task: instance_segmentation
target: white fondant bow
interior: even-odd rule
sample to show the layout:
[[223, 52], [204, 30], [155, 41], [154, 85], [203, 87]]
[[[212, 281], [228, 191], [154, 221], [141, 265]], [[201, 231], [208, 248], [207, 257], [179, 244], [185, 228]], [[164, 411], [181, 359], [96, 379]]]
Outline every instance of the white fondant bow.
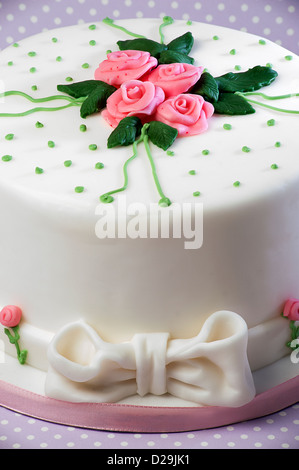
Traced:
[[68, 401], [101, 402], [115, 402], [135, 394], [143, 396], [147, 394], [161, 395], [165, 393], [202, 405], [231, 406], [240, 406], [252, 400], [255, 394], [255, 390], [246, 352], [248, 331], [245, 321], [235, 313], [227, 311], [220, 311], [211, 315], [205, 322], [199, 334], [191, 339], [169, 339], [169, 333], [158, 333], [136, 334], [130, 342], [115, 344], [103, 341], [96, 331], [84, 322], [77, 322], [66, 326], [55, 336], [49, 347], [48, 354], [50, 365], [46, 381], [46, 394], [51, 397]]

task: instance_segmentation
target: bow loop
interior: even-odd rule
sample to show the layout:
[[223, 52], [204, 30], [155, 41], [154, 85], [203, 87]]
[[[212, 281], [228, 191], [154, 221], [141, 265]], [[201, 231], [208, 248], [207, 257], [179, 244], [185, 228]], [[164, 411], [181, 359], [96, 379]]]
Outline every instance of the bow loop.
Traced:
[[154, 333], [136, 334], [130, 342], [115, 344], [104, 342], [92, 327], [83, 322], [77, 322], [66, 326], [55, 336], [48, 350], [48, 356], [50, 365], [46, 382], [46, 394], [51, 397], [70, 401], [114, 402], [136, 394], [143, 396], [147, 394], [161, 395], [167, 393], [188, 401], [203, 405], [241, 406], [251, 400], [255, 394], [253, 381], [246, 354], [248, 332], [246, 322], [234, 312], [220, 311], [208, 317], [198, 335], [189, 339], [169, 339], [169, 333]]

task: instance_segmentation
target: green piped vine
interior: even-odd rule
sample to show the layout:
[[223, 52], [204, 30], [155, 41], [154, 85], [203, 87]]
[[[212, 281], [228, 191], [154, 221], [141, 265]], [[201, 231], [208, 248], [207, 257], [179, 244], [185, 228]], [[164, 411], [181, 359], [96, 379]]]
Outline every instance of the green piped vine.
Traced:
[[[277, 72], [270, 67], [257, 66], [244, 72], [230, 72], [218, 77], [213, 77], [209, 72], [205, 71], [189, 93], [198, 94], [213, 105], [215, 114], [236, 115], [243, 115], [255, 113], [254, 104], [274, 111], [299, 115], [299, 111], [279, 108], [251, 98], [256, 95], [267, 101], [272, 100], [278, 100], [299, 96], [299, 93], [295, 93], [277, 96], [269, 96], [256, 91], [272, 83], [277, 77]], [[174, 142], [178, 134], [176, 129], [157, 121], [153, 121], [142, 126], [141, 122], [137, 117], [124, 118], [110, 135], [107, 144], [108, 148], [133, 145], [133, 155], [127, 159], [123, 166], [123, 186], [100, 195], [100, 201], [104, 203], [111, 203], [114, 199], [113, 195], [123, 191], [127, 188], [129, 183], [128, 168], [132, 161], [138, 157], [138, 145], [143, 142], [151, 168], [154, 181], [160, 198], [159, 202], [160, 206], [168, 206], [172, 203], [162, 190], [151, 149], [150, 142], [166, 151]], [[0, 113], [0, 117], [22, 117], [38, 112], [48, 112], [57, 111], [75, 106], [80, 108], [80, 115], [84, 119], [90, 115], [100, 112], [106, 105], [107, 100], [111, 94], [115, 92], [116, 88], [104, 82], [97, 80], [86, 80], [81, 82], [57, 85], [57, 90], [64, 94], [50, 96], [43, 98], [34, 98], [26, 93], [14, 90], [1, 93], [0, 97], [18, 95], [35, 104], [50, 102], [58, 100], [65, 100], [68, 104], [53, 107], [39, 106], [17, 113]], [[170, 25], [175, 21], [169, 16], [165, 16], [159, 27], [160, 42], [154, 41], [140, 34], [137, 34], [118, 24], [108, 17], [104, 19], [103, 23], [110, 27], [115, 28], [134, 38], [133, 39], [118, 41], [119, 50], [135, 49], [148, 52], [157, 59], [158, 64], [183, 63], [194, 64], [194, 59], [189, 56], [194, 43], [193, 35], [188, 32], [166, 44], [163, 30], [166, 26]]]

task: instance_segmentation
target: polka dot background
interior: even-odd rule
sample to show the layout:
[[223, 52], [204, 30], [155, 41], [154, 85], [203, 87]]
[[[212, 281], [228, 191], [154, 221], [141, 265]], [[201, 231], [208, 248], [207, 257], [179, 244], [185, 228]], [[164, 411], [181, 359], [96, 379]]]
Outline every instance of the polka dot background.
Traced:
[[[80, 23], [100, 20], [108, 16], [115, 19], [138, 17], [161, 17], [167, 14], [174, 18], [206, 22], [242, 30], [267, 38], [298, 54], [299, 50], [299, 4], [298, 0], [175, 0], [76, 0], [0, 0], [0, 45], [1, 49], [28, 36], [49, 29]], [[177, 449], [299, 449], [299, 403], [277, 413], [254, 420], [226, 427], [183, 433], [157, 434], [137, 434], [115, 433], [68, 427], [42, 421], [25, 416], [0, 407], [0, 449]]]

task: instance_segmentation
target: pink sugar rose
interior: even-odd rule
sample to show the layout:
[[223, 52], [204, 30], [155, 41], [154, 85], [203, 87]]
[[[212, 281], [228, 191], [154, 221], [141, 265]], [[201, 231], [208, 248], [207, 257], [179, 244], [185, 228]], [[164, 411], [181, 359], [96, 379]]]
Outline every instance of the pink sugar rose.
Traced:
[[203, 67], [197, 67], [190, 64], [182, 63], [174, 63], [170, 64], [166, 64], [160, 65], [148, 74], [147, 74], [145, 79], [161, 87], [165, 93], [166, 98], [172, 96], [176, 96], [182, 93], [189, 91], [194, 84], [198, 81], [203, 71]]
[[106, 108], [102, 111], [102, 115], [107, 122], [113, 127], [117, 127], [118, 123], [124, 118], [128, 116], [138, 116], [142, 121], [146, 121], [148, 117], [154, 114], [158, 105], [163, 102], [165, 96], [163, 90], [150, 82], [144, 82], [137, 80], [130, 80], [130, 81], [123, 83], [120, 88], [113, 93], [108, 99], [106, 104]]
[[124, 82], [134, 79], [138, 79], [153, 68], [157, 66], [157, 59], [151, 56], [149, 52], [133, 50], [128, 50], [124, 51], [118, 51], [107, 54], [107, 59], [102, 62], [96, 70], [94, 75], [96, 80], [100, 80], [108, 84], [118, 88]]
[[160, 121], [178, 130], [178, 137], [196, 135], [206, 131], [208, 127], [208, 120], [212, 115], [214, 111], [213, 105], [203, 99], [200, 95], [192, 94], [182, 94], [168, 99], [158, 106], [154, 119]]
[[0, 324], [1, 324], [6, 327], [13, 327], [18, 325], [21, 319], [22, 313], [21, 309], [19, 307], [11, 305], [7, 305], [9, 306], [4, 307], [0, 313]]
[[283, 312], [283, 316], [287, 317], [291, 320], [295, 321], [299, 321], [299, 300], [294, 298], [291, 298], [287, 300], [284, 306]]

